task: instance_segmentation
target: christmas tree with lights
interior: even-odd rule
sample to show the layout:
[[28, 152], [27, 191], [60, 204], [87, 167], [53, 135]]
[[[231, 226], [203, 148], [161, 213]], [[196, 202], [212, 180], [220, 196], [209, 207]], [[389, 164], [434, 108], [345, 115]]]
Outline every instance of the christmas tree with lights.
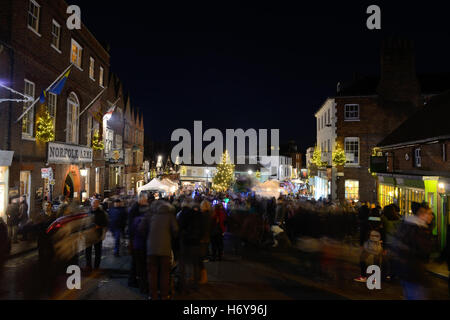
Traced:
[[47, 106], [43, 105], [42, 104], [40, 112], [37, 117], [36, 130], [36, 139], [44, 143], [52, 141], [55, 139], [54, 126], [53, 119], [48, 111]]
[[230, 187], [234, 180], [234, 170], [235, 166], [229, 160], [229, 156], [227, 151], [225, 151], [222, 156], [222, 162], [217, 165], [217, 171], [212, 180], [212, 187], [215, 191], [222, 192], [227, 191]]
[[92, 146], [93, 150], [103, 150], [104, 148], [104, 144], [101, 138], [98, 130], [95, 130], [92, 140]]

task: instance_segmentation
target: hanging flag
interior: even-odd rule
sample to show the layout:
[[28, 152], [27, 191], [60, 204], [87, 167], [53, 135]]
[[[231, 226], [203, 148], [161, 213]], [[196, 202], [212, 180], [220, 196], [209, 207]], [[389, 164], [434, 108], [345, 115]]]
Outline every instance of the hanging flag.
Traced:
[[43, 90], [40, 96], [40, 100], [39, 100], [42, 105], [45, 101], [46, 99], [46, 92], [47, 91]]
[[58, 95], [61, 93], [67, 79], [70, 73], [71, 69], [69, 69], [59, 81], [53, 86], [47, 91]]
[[98, 101], [89, 109], [88, 113], [89, 112], [97, 122], [102, 123], [103, 121], [103, 115], [101, 111], [101, 106], [100, 101]]

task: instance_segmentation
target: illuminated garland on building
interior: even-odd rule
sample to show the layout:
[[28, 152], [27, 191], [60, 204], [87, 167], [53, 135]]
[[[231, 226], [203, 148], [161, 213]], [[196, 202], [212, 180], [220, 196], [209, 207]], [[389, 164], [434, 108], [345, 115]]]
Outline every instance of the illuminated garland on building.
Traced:
[[312, 156], [311, 163], [314, 164], [317, 168], [326, 167], [328, 163], [323, 161], [322, 160], [322, 155], [321, 148], [317, 146], [314, 149], [313, 158]]
[[95, 130], [92, 140], [92, 146], [93, 150], [103, 150], [104, 148], [104, 144], [101, 138], [98, 130]]
[[342, 166], [346, 164], [346, 157], [345, 152], [340, 145], [338, 145], [332, 155], [332, 157], [333, 165], [338, 166]]
[[212, 188], [216, 191], [223, 192], [227, 191], [230, 187], [234, 180], [234, 170], [235, 166], [229, 162], [229, 156], [227, 151], [225, 151], [222, 156], [222, 163], [217, 165], [217, 171], [212, 180]]
[[47, 142], [54, 141], [55, 137], [53, 119], [50, 115], [46, 106], [42, 104], [40, 112], [37, 117], [36, 126], [36, 139], [40, 141], [45, 143]]

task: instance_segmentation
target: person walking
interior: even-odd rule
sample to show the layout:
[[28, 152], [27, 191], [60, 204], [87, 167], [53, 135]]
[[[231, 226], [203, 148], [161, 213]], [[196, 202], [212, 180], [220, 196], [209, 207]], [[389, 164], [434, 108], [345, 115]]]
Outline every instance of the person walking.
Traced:
[[172, 241], [176, 236], [178, 232], [178, 224], [175, 217], [173, 205], [163, 200], [159, 200], [152, 203], [150, 210], [143, 219], [139, 227], [139, 232], [147, 235], [147, 243], [146, 245], [150, 300], [158, 300], [158, 275], [159, 277], [160, 296], [161, 300], [167, 300], [170, 298], [169, 293], [170, 274], [172, 250]]
[[390, 281], [393, 276], [391, 260], [392, 260], [392, 247], [395, 239], [395, 235], [400, 224], [401, 223], [399, 214], [395, 205], [392, 204], [385, 207], [383, 211], [383, 215], [381, 217], [381, 221], [383, 226], [384, 234], [383, 244], [384, 254], [383, 264], [384, 266], [384, 275], [386, 280]]
[[393, 246], [394, 259], [393, 260], [396, 274], [400, 279], [404, 294], [405, 299], [410, 300], [425, 300], [429, 298], [428, 288], [430, 284], [427, 276], [426, 265], [433, 247], [430, 225], [433, 219], [433, 213], [426, 203], [420, 204], [416, 203], [411, 204], [413, 215], [406, 217], [399, 226], [395, 236], [395, 240]]
[[8, 236], [12, 243], [18, 243], [17, 235], [19, 222], [20, 222], [19, 208], [19, 198], [14, 198], [9, 205], [8, 205], [6, 214], [7, 216], [7, 222]]
[[26, 195], [22, 195], [20, 199], [19, 210], [19, 222], [18, 229], [22, 234], [22, 240], [25, 241], [27, 240], [27, 230], [26, 226], [28, 221], [28, 204], [26, 199]]
[[120, 245], [121, 235], [125, 229], [127, 216], [126, 211], [122, 204], [121, 200], [117, 198], [113, 203], [113, 207], [108, 210], [109, 220], [110, 224], [109, 225], [110, 230], [112, 233], [115, 240], [114, 252], [114, 256], [119, 257], [120, 255]]
[[224, 209], [221, 203], [217, 203], [214, 209], [213, 213], [211, 217], [211, 235], [212, 257], [212, 261], [218, 260], [219, 261], [222, 259], [224, 246], [223, 238], [225, 231], [225, 226], [226, 214]]
[[99, 267], [101, 262], [102, 248], [102, 244], [104, 237], [104, 232], [108, 224], [108, 216], [106, 212], [101, 208], [99, 199], [94, 198], [91, 202], [91, 208], [89, 214], [93, 215], [96, 230], [98, 238], [98, 241], [89, 247], [85, 248], [86, 263], [88, 271], [92, 270], [92, 250], [94, 246], [95, 253], [94, 268], [96, 271]]
[[204, 264], [206, 262], [208, 262], [209, 251], [209, 247], [211, 238], [211, 213], [212, 209], [211, 204], [208, 200], [203, 200], [200, 205], [201, 223], [201, 229], [202, 235], [200, 241], [200, 252], [201, 256], [200, 269], [200, 279], [199, 283], [203, 284], [207, 283], [207, 270]]
[[129, 237], [130, 245], [130, 249], [132, 260], [131, 270], [129, 280], [129, 286], [138, 287], [143, 294], [148, 294], [148, 283], [146, 255], [146, 234], [138, 231], [144, 217], [150, 212], [150, 203], [147, 193], [144, 192], [139, 195], [138, 201], [132, 208], [130, 212], [131, 217], [129, 220], [129, 227], [128, 227], [130, 238]]

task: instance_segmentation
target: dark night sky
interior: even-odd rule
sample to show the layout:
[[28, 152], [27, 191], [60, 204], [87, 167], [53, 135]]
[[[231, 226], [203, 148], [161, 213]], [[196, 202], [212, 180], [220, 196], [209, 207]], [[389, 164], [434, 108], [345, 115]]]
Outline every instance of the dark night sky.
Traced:
[[[111, 66], [131, 93], [132, 103], [145, 112], [145, 132], [155, 141], [169, 141], [171, 133], [176, 128], [192, 129], [194, 120], [202, 120], [204, 128], [279, 128], [282, 142], [292, 139], [296, 140], [302, 152], [315, 142], [315, 126], [314, 113], [329, 95], [333, 95], [338, 81], [350, 80], [354, 72], [365, 74], [379, 74], [379, 46], [383, 37], [389, 35], [405, 36], [415, 41], [418, 72], [430, 72], [449, 71], [450, 43], [450, 28], [444, 3], [396, 1], [392, 4], [382, 2], [348, 1], [317, 1], [310, 5], [296, 0], [296, 6], [273, 1], [270, 5], [235, 5], [228, 2], [211, 1], [207, 4], [188, 5], [171, 1], [143, 1], [129, 0], [125, 2], [75, 0], [68, 3], [81, 5], [82, 20], [95, 36], [111, 44]], [[382, 10], [382, 31], [371, 31], [366, 28], [366, 7], [371, 4], [379, 4]]]

